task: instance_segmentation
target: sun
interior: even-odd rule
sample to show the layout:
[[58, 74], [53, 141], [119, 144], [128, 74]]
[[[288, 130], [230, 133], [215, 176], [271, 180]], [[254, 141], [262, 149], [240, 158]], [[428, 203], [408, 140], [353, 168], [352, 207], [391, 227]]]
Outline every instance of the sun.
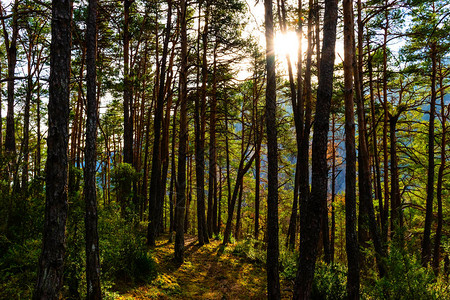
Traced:
[[286, 62], [286, 56], [289, 55], [291, 62], [295, 65], [297, 61], [298, 55], [299, 42], [298, 40], [297, 33], [293, 31], [289, 31], [285, 33], [277, 33], [274, 38], [275, 52], [277, 56], [280, 61]]

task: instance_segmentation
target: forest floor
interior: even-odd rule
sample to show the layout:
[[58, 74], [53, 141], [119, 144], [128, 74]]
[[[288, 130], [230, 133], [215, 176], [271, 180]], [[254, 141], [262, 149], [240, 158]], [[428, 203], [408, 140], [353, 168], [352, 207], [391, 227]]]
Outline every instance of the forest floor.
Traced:
[[[163, 236], [157, 241], [157, 245], [153, 251], [153, 257], [157, 264], [157, 276], [151, 283], [140, 286], [121, 286], [118, 299], [122, 300], [129, 299], [266, 299], [266, 272], [263, 265], [233, 254], [234, 244], [223, 248], [220, 240], [213, 240], [207, 245], [200, 247], [195, 236], [185, 236], [185, 261], [181, 266], [177, 266], [173, 260], [174, 243], [168, 243], [168, 236]], [[282, 298], [291, 298], [287, 294]], [[287, 293], [286, 288], [282, 293]]]

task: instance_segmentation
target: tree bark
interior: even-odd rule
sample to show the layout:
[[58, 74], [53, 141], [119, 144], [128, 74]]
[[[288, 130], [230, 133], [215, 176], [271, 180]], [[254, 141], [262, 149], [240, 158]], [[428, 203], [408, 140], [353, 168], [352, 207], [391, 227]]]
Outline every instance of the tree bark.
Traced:
[[100, 279], [100, 269], [99, 240], [97, 226], [98, 219], [97, 210], [96, 179], [96, 149], [98, 106], [96, 94], [96, 84], [97, 80], [96, 71], [97, 37], [97, 28], [96, 24], [97, 18], [97, 0], [90, 0], [88, 8], [87, 29], [86, 37], [87, 47], [87, 112], [85, 162], [85, 172], [84, 177], [85, 181], [84, 192], [86, 212], [85, 219], [86, 241], [86, 261], [87, 299], [93, 299], [97, 300], [102, 298]]
[[181, 50], [180, 88], [179, 100], [181, 104], [180, 105], [180, 129], [179, 146], [178, 169], [177, 192], [177, 197], [176, 208], [177, 212], [176, 219], [175, 256], [175, 261], [180, 264], [184, 261], [184, 220], [185, 203], [186, 181], [186, 147], [188, 135], [187, 110], [187, 78], [188, 66], [187, 41], [186, 0], [181, 0], [179, 5], [180, 17]]
[[161, 189], [164, 189], [161, 185], [161, 130], [163, 119], [165, 92], [166, 69], [168, 50], [169, 39], [170, 39], [172, 9], [172, 1], [168, 1], [168, 11], [167, 22], [164, 41], [159, 80], [158, 92], [154, 124], [154, 139], [152, 157], [152, 169], [150, 181], [149, 200], [149, 219], [147, 239], [147, 244], [150, 246], [156, 246], [156, 237], [158, 236], [160, 229], [160, 223], [162, 219], [160, 205], [161, 207]]
[[212, 227], [213, 233], [218, 234], [217, 225], [217, 170], [216, 137], [216, 129], [217, 97], [217, 42], [214, 47], [213, 62], [213, 88], [210, 107], [210, 132], [209, 155], [209, 168], [208, 191], [208, 205], [212, 202]]
[[212, 226], [210, 231], [211, 221], [212, 203], [208, 200], [208, 208], [207, 221], [205, 217], [205, 193], [204, 189], [205, 173], [204, 143], [205, 131], [205, 114], [207, 82], [208, 71], [207, 60], [207, 52], [209, 16], [209, 1], [206, 1], [204, 28], [202, 35], [203, 50], [202, 59], [202, 85], [200, 93], [196, 95], [195, 102], [195, 111], [194, 115], [195, 121], [195, 141], [196, 175], [196, 183], [198, 230], [199, 245], [202, 245], [209, 242], [209, 238], [212, 234]]
[[328, 170], [326, 155], [328, 138], [330, 109], [331, 103], [334, 65], [336, 36], [337, 12], [337, 0], [326, 0], [325, 4], [323, 44], [322, 49], [322, 57], [320, 64], [319, 84], [317, 94], [317, 107], [321, 107], [316, 113], [314, 128], [312, 151], [312, 186], [311, 197], [303, 206], [304, 212], [302, 212], [304, 219], [309, 221], [301, 224], [301, 233], [299, 266], [295, 282], [294, 295], [294, 299], [308, 299], [311, 291], [314, 274], [317, 252], [317, 248], [323, 212], [323, 202], [327, 200]]
[[[448, 108], [446, 114], [445, 109], [444, 91], [442, 89], [440, 94], [441, 102], [442, 134], [440, 159], [441, 161], [438, 173], [436, 192], [438, 209], [437, 216], [437, 224], [434, 247], [433, 262], [433, 267], [436, 277], [439, 273], [440, 253], [442, 233], [443, 220], [442, 193], [444, 173], [446, 165], [446, 142], [447, 127], [446, 125], [448, 113]], [[443, 85], [443, 78], [442, 69], [440, 66], [440, 87], [444, 86]]]
[[68, 142], [69, 102], [71, 31], [71, 1], [66, 0], [52, 1], [52, 20], [51, 24], [52, 32], [50, 62], [50, 74], [49, 87], [47, 155], [46, 190], [46, 200], [43, 239], [43, 248], [39, 262], [39, 269], [33, 299], [58, 299], [63, 283], [63, 273], [65, 250], [65, 228], [67, 216], [68, 201], [67, 196], [68, 180]]
[[268, 238], [267, 245], [267, 285], [268, 299], [280, 299], [280, 291], [278, 262], [279, 252], [278, 229], [278, 163], [276, 109], [276, 84], [275, 63], [274, 30], [272, 4], [272, 0], [265, 0], [265, 26], [266, 48], [266, 70], [267, 74], [266, 97], [266, 124], [267, 136], [268, 158], [268, 185], [267, 208], [267, 234]]
[[[18, 9], [19, 1], [15, 0], [12, 11], [12, 29], [11, 40], [10, 40], [3, 20], [2, 18], [2, 22], [4, 33], [4, 37], [7, 55], [8, 67], [8, 78], [13, 79], [7, 81], [7, 108], [6, 123], [5, 146], [5, 151], [15, 153], [16, 149], [15, 133], [14, 112], [14, 92], [15, 80], [13, 80], [17, 61], [17, 40], [19, 31], [18, 22]], [[2, 8], [2, 17], [3, 15], [3, 6]]]
[[345, 186], [345, 208], [346, 248], [348, 265], [347, 288], [348, 299], [359, 299], [359, 288], [360, 284], [359, 267], [359, 251], [358, 238], [356, 230], [356, 151], [355, 128], [354, 112], [353, 85], [354, 46], [353, 37], [354, 28], [353, 13], [353, 0], [343, 0], [344, 30], [344, 82], [345, 112], [345, 135], [346, 163]]
[[432, 42], [430, 49], [430, 55], [432, 63], [431, 86], [431, 93], [429, 117], [428, 136], [428, 159], [427, 182], [427, 186], [426, 191], [427, 195], [426, 202], [426, 212], [423, 238], [422, 243], [422, 266], [427, 266], [431, 258], [431, 241], [430, 237], [431, 233], [431, 226], [433, 215], [434, 184], [435, 167], [434, 156], [434, 128], [436, 97], [436, 73], [437, 67], [436, 42]]

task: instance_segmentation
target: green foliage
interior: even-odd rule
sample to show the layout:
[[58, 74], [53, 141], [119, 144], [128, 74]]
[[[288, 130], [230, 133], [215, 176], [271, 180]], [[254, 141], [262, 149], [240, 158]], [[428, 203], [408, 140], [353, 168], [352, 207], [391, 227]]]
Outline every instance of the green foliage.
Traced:
[[156, 265], [153, 259], [147, 250], [145, 242], [144, 234], [138, 230], [138, 223], [133, 226], [118, 215], [116, 210], [108, 207], [100, 211], [99, 228], [100, 244], [102, 271], [103, 279], [107, 281], [128, 280], [140, 282], [149, 282], [156, 276]]
[[9, 242], [5, 236], [0, 236], [1, 248], [7, 248], [8, 250], [2, 253], [0, 257], [0, 298], [3, 299], [26, 298], [30, 298], [33, 290], [36, 279], [37, 264], [41, 250], [41, 241], [37, 239], [27, 239], [23, 244]]
[[266, 259], [266, 254], [265, 250], [260, 248], [258, 240], [252, 239], [247, 239], [237, 243], [232, 253], [235, 255], [239, 256], [244, 257], [254, 262], [265, 263]]
[[284, 247], [281, 247], [280, 252], [279, 261], [280, 259], [280, 268], [281, 276], [286, 279], [289, 280], [293, 281], [295, 279], [298, 267], [297, 265], [299, 256], [297, 251], [292, 252]]
[[329, 300], [336, 299], [346, 299], [346, 293], [347, 271], [346, 266], [339, 264], [330, 264], [328, 265], [322, 262], [317, 262], [316, 267], [315, 273], [311, 295], [311, 299], [325, 299]]
[[42, 187], [42, 183], [38, 180], [33, 180], [29, 185], [28, 190], [15, 193], [10, 192], [8, 183], [0, 187], [2, 191], [0, 194], [0, 212], [2, 217], [0, 232], [0, 299], [30, 298], [36, 280], [36, 276], [38, 261], [41, 250], [41, 233], [43, 226], [44, 205], [45, 201], [44, 191]]
[[411, 255], [404, 250], [396, 247], [392, 247], [389, 256], [386, 260], [387, 270], [387, 275], [380, 279], [375, 278], [363, 284], [363, 291], [365, 298], [374, 299], [444, 299], [450, 296], [449, 292], [444, 287], [437, 279], [431, 269], [428, 269], [421, 266], [420, 261], [416, 255]]

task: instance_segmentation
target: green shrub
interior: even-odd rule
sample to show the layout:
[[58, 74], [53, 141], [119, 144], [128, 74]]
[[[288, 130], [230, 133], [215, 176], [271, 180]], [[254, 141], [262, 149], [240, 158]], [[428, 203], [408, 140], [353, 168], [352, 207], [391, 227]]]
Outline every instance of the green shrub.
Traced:
[[288, 280], [293, 280], [295, 279], [298, 267], [298, 252], [295, 251], [293, 252], [283, 247], [283, 248], [280, 249], [280, 258], [279, 256], [280, 264], [280, 270], [282, 277]]
[[247, 240], [240, 241], [238, 242], [232, 251], [233, 254], [239, 256], [249, 259], [249, 260], [254, 262], [265, 263], [266, 259], [266, 253], [265, 249], [260, 249], [258, 246], [258, 241], [254, 239], [245, 239]]
[[154, 278], [156, 274], [156, 265], [150, 254], [148, 253], [145, 241], [144, 234], [138, 230], [137, 223], [133, 225], [121, 218], [115, 208], [110, 208], [102, 209], [100, 213], [99, 225], [100, 247], [102, 270], [103, 279], [112, 281], [123, 280], [128, 280], [142, 282], [148, 282]]
[[329, 300], [346, 299], [346, 292], [347, 270], [343, 265], [339, 264], [330, 264], [328, 265], [323, 262], [317, 262], [316, 265], [315, 274], [310, 298], [319, 300], [320, 299]]
[[21, 244], [12, 244], [5, 253], [3, 253], [0, 259], [0, 299], [31, 298], [31, 294], [33, 290], [36, 279], [37, 266], [39, 257], [41, 250], [41, 240], [30, 239]]
[[446, 291], [439, 284], [432, 270], [422, 267], [419, 259], [414, 255], [412, 255], [399, 248], [392, 246], [390, 253], [386, 260], [387, 272], [386, 276], [379, 279], [375, 277], [368, 280], [363, 287], [364, 297], [370, 299], [440, 299], [445, 296]]

